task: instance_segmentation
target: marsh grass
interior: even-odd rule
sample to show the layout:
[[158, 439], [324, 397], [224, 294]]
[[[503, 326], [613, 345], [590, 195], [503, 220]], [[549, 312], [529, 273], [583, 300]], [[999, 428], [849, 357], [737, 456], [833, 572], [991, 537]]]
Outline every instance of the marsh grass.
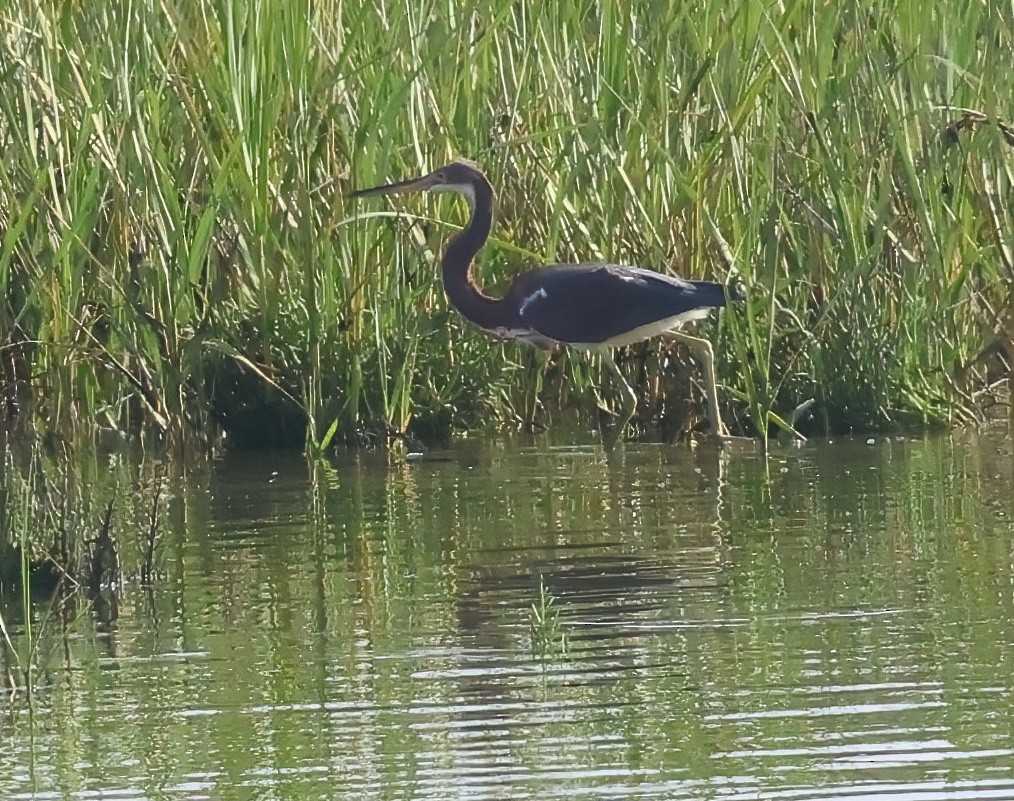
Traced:
[[[816, 429], [845, 430], [976, 420], [991, 381], [1009, 367], [1012, 296], [1011, 141], [998, 122], [1011, 112], [1014, 93], [1006, 75], [1014, 33], [995, 4], [879, 0], [848, 9], [817, 2], [476, 3], [201, 0], [186, 4], [58, 4], [28, 0], [0, 10], [0, 145], [0, 344], [5, 410], [52, 429], [100, 426], [271, 442], [303, 442], [311, 450], [428, 420], [439, 427], [551, 421], [568, 409], [587, 409], [599, 367], [568, 354], [547, 361], [517, 346], [492, 343], [460, 322], [444, 300], [433, 259], [464, 213], [446, 199], [349, 209], [348, 187], [419, 173], [460, 154], [480, 160], [501, 192], [498, 226], [476, 272], [491, 292], [532, 262], [606, 259], [746, 285], [748, 301], [698, 329], [715, 342], [727, 413], [740, 433], [768, 435], [806, 399], [816, 398]], [[624, 361], [642, 393], [650, 393], [665, 356], [654, 343]], [[650, 428], [659, 409], [684, 398], [648, 397], [640, 421]]]
[[562, 623], [559, 609], [555, 598], [547, 588], [540, 576], [538, 598], [532, 603], [529, 612], [529, 621], [532, 657], [544, 663], [552, 659], [566, 656], [569, 651], [569, 637]]
[[49, 656], [36, 649], [44, 633], [56, 627], [69, 630], [77, 616], [87, 609], [103, 624], [115, 622], [123, 583], [149, 585], [162, 572], [162, 543], [171, 493], [163, 462], [156, 458], [137, 459], [115, 454], [82, 440], [75, 443], [26, 437], [16, 448], [3, 448], [0, 481], [0, 656], [8, 687], [31, 694], [35, 678]]

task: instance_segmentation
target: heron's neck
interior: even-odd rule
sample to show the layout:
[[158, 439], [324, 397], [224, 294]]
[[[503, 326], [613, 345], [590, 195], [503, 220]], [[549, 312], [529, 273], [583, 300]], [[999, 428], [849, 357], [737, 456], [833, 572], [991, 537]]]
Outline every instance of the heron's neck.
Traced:
[[488, 239], [493, 224], [494, 194], [490, 185], [484, 181], [473, 184], [470, 196], [466, 195], [472, 208], [471, 218], [467, 226], [449, 241], [442, 258], [442, 272], [444, 288], [452, 304], [466, 319], [484, 329], [511, 328], [516, 315], [502, 300], [489, 297], [475, 284], [472, 269], [473, 259]]

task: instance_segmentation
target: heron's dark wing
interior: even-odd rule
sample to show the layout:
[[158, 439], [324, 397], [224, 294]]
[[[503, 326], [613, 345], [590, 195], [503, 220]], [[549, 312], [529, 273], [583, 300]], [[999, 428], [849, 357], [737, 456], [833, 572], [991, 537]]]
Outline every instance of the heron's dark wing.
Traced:
[[601, 343], [652, 323], [697, 311], [724, 306], [726, 302], [725, 288], [718, 283], [689, 281], [639, 268], [602, 264], [568, 264], [538, 268], [519, 276], [509, 290], [508, 299], [516, 306], [520, 324], [546, 338], [565, 343]]

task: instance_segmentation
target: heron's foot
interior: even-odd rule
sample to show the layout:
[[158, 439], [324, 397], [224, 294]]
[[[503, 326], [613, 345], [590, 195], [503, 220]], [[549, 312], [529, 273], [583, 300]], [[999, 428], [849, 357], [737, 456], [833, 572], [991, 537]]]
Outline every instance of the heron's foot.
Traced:
[[599, 398], [596, 398], [596, 410], [598, 415], [601, 420], [612, 419], [618, 416], [619, 413], [613, 409], [607, 404]]
[[601, 430], [602, 443], [603, 447], [606, 452], [612, 452], [622, 436], [625, 426], [612, 425], [614, 426], [603, 427]]
[[612, 424], [602, 426], [601, 429], [603, 445], [607, 451], [611, 451], [615, 446], [623, 437], [624, 432], [627, 430], [630, 416], [621, 416], [615, 420]]
[[610, 408], [599, 403], [596, 408], [598, 420], [600, 427], [614, 427], [621, 428], [625, 427], [634, 416], [634, 410], [625, 407], [618, 410]]
[[722, 446], [730, 442], [734, 439], [726, 431], [718, 432], [711, 430], [706, 431], [701, 431], [693, 432], [691, 436], [695, 440], [699, 442], [708, 442], [717, 444], [718, 446]]
[[614, 421], [629, 421], [634, 415], [636, 408], [635, 404], [625, 403], [618, 408], [608, 404], [596, 395], [596, 403], [595, 410], [601, 424], [610, 424]]
[[708, 432], [705, 436], [709, 439], [713, 440], [720, 444], [724, 444], [738, 440], [743, 438], [732, 436], [720, 419], [717, 425], [711, 425]]
[[736, 445], [755, 444], [756, 440], [754, 438], [735, 435], [730, 434], [723, 425], [719, 431], [710, 430], [706, 436], [709, 440], [714, 441], [719, 447], [723, 447]]
[[610, 409], [600, 403], [596, 406], [599, 413], [599, 427], [602, 433], [603, 445], [607, 451], [611, 451], [620, 440], [634, 414], [635, 410], [632, 405], [626, 404], [618, 411]]

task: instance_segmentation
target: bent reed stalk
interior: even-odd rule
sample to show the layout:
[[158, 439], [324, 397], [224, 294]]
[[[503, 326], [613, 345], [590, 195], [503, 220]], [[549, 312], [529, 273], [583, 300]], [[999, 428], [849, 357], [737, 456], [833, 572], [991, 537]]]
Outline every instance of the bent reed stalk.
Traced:
[[[873, 2], [851, 10], [819, 2], [678, 4], [597, 2], [420, 4], [201, 0], [188, 4], [53, 4], [28, 1], [0, 11], [0, 143], [0, 358], [3, 413], [51, 429], [86, 426], [230, 435], [235, 441], [305, 442], [311, 448], [410, 429], [437, 437], [451, 426], [553, 422], [572, 409], [592, 411], [598, 371], [566, 356], [547, 362], [468, 330], [448, 307], [432, 262], [456, 212], [434, 204], [425, 214], [351, 211], [344, 202], [351, 185], [425, 170], [461, 154], [478, 160], [500, 190], [499, 225], [479, 267], [481, 282], [493, 287], [530, 263], [607, 259], [718, 281], [736, 274], [748, 289], [749, 303], [699, 331], [713, 340], [732, 429], [763, 437], [813, 398], [813, 429], [838, 431], [977, 420], [995, 382], [1010, 370], [1014, 269], [1011, 248], [1012, 134], [1002, 118], [1014, 105], [1007, 72], [1013, 32], [991, 4]], [[700, 395], [687, 378], [684, 353], [653, 344], [628, 351], [620, 366], [641, 397], [640, 424], [672, 437], [702, 421]]]

